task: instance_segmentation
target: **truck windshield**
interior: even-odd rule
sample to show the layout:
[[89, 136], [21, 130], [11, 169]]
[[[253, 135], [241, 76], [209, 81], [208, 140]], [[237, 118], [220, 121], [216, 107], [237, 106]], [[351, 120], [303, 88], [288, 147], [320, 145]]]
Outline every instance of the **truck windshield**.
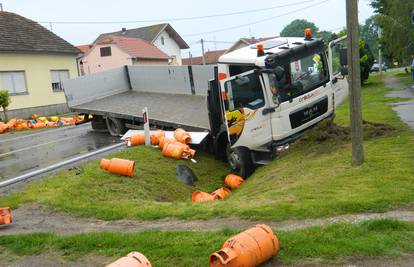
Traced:
[[326, 64], [323, 58], [324, 58], [321, 52], [319, 52], [302, 58], [284, 66], [285, 74], [279, 82], [273, 73], [269, 75], [270, 83], [273, 93], [278, 93], [282, 102], [287, 101], [313, 90], [328, 80], [328, 72]]

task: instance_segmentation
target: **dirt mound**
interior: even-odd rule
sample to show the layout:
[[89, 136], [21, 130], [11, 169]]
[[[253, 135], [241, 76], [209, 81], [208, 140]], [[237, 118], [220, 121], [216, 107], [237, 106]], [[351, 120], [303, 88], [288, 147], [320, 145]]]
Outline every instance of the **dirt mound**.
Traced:
[[[322, 122], [313, 129], [307, 133], [303, 136], [302, 141], [307, 142], [311, 142], [322, 143], [326, 142], [341, 143], [349, 142], [351, 139], [350, 131], [350, 127], [346, 127], [338, 125], [334, 123], [326, 122]], [[363, 125], [364, 139], [367, 140], [378, 137], [387, 136], [392, 135], [397, 133], [397, 129], [396, 129], [391, 126], [386, 124], [363, 121]]]

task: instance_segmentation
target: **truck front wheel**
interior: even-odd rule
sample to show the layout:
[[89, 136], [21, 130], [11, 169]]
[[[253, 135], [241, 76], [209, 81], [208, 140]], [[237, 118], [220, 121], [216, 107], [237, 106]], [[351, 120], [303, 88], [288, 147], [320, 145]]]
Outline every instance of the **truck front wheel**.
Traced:
[[115, 136], [119, 136], [125, 133], [126, 132], [126, 128], [124, 122], [118, 118], [108, 117], [106, 119], [106, 124], [110, 135]]
[[227, 160], [231, 170], [233, 172], [244, 178], [248, 178], [253, 172], [255, 168], [253, 163], [251, 157], [249, 149], [242, 147], [231, 148], [229, 143], [226, 149]]

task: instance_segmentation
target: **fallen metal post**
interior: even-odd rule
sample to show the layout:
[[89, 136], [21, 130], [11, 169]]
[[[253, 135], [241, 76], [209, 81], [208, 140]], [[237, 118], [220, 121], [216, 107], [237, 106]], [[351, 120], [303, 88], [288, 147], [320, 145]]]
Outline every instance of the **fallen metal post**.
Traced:
[[101, 153], [106, 152], [125, 145], [126, 144], [122, 142], [114, 145], [113, 145], [96, 150], [64, 161], [51, 165], [47, 167], [30, 172], [4, 181], [0, 181], [0, 188], [8, 186], [19, 182], [24, 181], [34, 176], [46, 173], [47, 172], [54, 170], [61, 167], [93, 156]]

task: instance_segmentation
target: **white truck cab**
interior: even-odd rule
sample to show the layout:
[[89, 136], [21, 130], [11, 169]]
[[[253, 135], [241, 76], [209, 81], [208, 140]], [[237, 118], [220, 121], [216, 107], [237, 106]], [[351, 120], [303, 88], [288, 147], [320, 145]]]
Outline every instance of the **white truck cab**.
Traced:
[[[217, 79], [221, 94], [221, 109], [224, 126], [221, 126], [221, 132], [226, 134], [226, 143], [221, 138], [221, 147], [226, 146], [226, 154], [231, 170], [247, 178], [251, 174], [256, 164], [265, 164], [278, 155], [277, 151], [299, 137], [302, 132], [324, 119], [335, 116], [335, 106], [347, 96], [347, 83], [343, 76], [344, 72], [333, 73], [332, 56], [327, 58], [327, 48], [322, 40], [313, 39], [309, 34], [304, 38], [286, 38], [280, 37], [239, 49], [224, 55], [219, 58]], [[219, 133], [215, 136], [219, 139]]]

